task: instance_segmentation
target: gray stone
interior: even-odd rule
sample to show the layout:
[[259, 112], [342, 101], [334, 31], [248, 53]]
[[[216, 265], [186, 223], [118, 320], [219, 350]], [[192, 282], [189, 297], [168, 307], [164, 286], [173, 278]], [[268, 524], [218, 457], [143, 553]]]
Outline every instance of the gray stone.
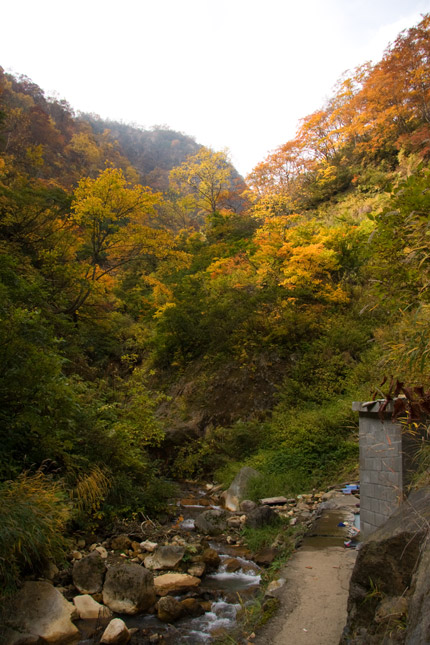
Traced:
[[244, 500], [240, 502], [240, 510], [245, 513], [247, 513], [253, 510], [258, 506], [256, 502], [249, 500]]
[[[427, 544], [430, 515], [430, 488], [424, 488], [411, 494], [407, 501], [402, 504], [389, 519], [366, 539], [359, 550], [351, 579], [348, 603], [348, 619], [341, 641], [341, 645], [380, 642], [373, 640], [379, 638], [384, 621], [390, 610], [389, 605], [385, 607], [381, 602], [384, 598], [399, 599], [409, 594], [409, 613], [405, 641], [404, 625], [397, 625], [393, 629], [402, 628], [401, 641], [409, 645], [427, 645], [430, 641], [430, 555]], [[360, 641], [356, 635], [360, 634]]]
[[409, 600], [408, 619], [405, 642], [405, 645], [427, 645], [430, 641], [430, 543], [427, 534], [422, 545], [423, 551], [419, 566], [413, 578], [412, 583], [413, 593]]
[[152, 570], [165, 570], [174, 569], [181, 561], [185, 553], [185, 547], [176, 545], [159, 546], [152, 554], [146, 556], [144, 560], [145, 567]]
[[99, 593], [102, 589], [106, 568], [102, 558], [96, 550], [89, 554], [89, 555], [74, 563], [72, 574], [74, 584], [81, 594], [90, 594]]
[[265, 596], [268, 597], [276, 598], [280, 596], [284, 587], [286, 583], [286, 578], [278, 578], [280, 579], [272, 580], [269, 584], [265, 592]]
[[[80, 632], [71, 620], [75, 613], [75, 607], [64, 598], [60, 592], [47, 582], [30, 581], [25, 583], [22, 588], [13, 598], [13, 613], [6, 621], [11, 631], [10, 641], [6, 641], [6, 645], [32, 642], [29, 637], [36, 637], [44, 643], [51, 643], [57, 645], [67, 645], [77, 643], [80, 639]], [[28, 640], [19, 641], [16, 637], [16, 632], [20, 632]]]
[[103, 589], [103, 603], [109, 607], [112, 611], [122, 614], [135, 614], [144, 611], [153, 605], [156, 599], [155, 595], [154, 582], [152, 573], [140, 565], [132, 563], [121, 563], [108, 569]]
[[271, 523], [277, 519], [277, 515], [275, 511], [269, 506], [262, 506], [258, 507], [248, 514], [245, 524], [251, 528], [259, 528], [266, 525]]
[[196, 529], [205, 534], [213, 536], [222, 534], [227, 529], [226, 514], [223, 510], [212, 509], [202, 512], [195, 520]]
[[236, 512], [236, 511], [240, 510], [240, 501], [245, 499], [250, 481], [254, 478], [260, 476], [260, 473], [255, 469], [248, 467], [243, 467], [236, 476], [228, 489], [222, 496], [224, 503], [225, 509]]

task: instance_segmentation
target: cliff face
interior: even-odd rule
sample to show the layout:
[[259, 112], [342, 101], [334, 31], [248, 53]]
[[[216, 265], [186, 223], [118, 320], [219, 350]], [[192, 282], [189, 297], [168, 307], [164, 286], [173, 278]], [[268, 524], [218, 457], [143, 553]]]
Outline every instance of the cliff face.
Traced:
[[393, 643], [402, 643], [406, 645], [422, 645], [430, 643], [430, 578], [429, 574], [430, 560], [429, 524], [430, 518], [430, 486], [414, 492], [409, 497], [389, 519], [386, 523], [371, 535], [364, 543], [358, 555], [351, 579], [348, 606], [348, 621], [339, 645], [389, 645]]

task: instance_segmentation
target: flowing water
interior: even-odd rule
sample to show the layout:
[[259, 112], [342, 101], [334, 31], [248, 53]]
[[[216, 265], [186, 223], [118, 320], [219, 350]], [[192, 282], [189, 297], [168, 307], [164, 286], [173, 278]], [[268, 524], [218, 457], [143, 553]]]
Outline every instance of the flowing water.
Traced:
[[[152, 642], [157, 642], [155, 635], [159, 635], [159, 642], [168, 645], [201, 645], [212, 642], [213, 638], [233, 628], [236, 622], [237, 613], [258, 590], [261, 578], [259, 567], [253, 562], [235, 554], [235, 549], [224, 542], [209, 542], [209, 546], [217, 551], [221, 560], [218, 568], [203, 577], [196, 596], [208, 603], [210, 607], [201, 617], [184, 617], [173, 624], [167, 624], [159, 620], [156, 615], [114, 616], [122, 619], [129, 629], [138, 628], [138, 632], [133, 636], [132, 645], [146, 645]], [[178, 523], [185, 540], [195, 529], [194, 522], [196, 517], [205, 510], [220, 509], [220, 506], [207, 502], [207, 491], [192, 488], [182, 492], [184, 497], [195, 498], [197, 503], [181, 505], [178, 501], [176, 505], [178, 513], [183, 519]], [[84, 634], [94, 632], [95, 621], [79, 621], [78, 626], [84, 637], [78, 645], [93, 645], [98, 641]], [[227, 571], [226, 561], [233, 556], [240, 566], [235, 572]], [[175, 596], [179, 601], [185, 596]], [[200, 499], [205, 502], [199, 504]]]
[[[127, 624], [128, 628], [138, 628], [138, 632], [133, 636], [132, 645], [146, 645], [152, 642], [157, 642], [169, 645], [201, 645], [212, 642], [214, 638], [232, 629], [235, 625], [238, 613], [242, 608], [258, 591], [261, 578], [260, 569], [256, 564], [241, 555], [241, 549], [222, 542], [213, 541], [208, 544], [220, 554], [220, 564], [217, 570], [204, 576], [198, 590], [197, 597], [207, 603], [210, 608], [202, 616], [194, 618], [189, 617], [180, 619], [173, 625], [161, 622], [156, 615], [118, 616]], [[322, 549], [332, 546], [344, 546], [349, 539], [354, 526], [359, 530], [359, 511], [351, 506], [351, 510], [326, 509], [316, 519], [301, 545], [303, 549]], [[181, 517], [179, 527], [185, 539], [192, 534], [196, 517], [205, 510], [221, 508], [208, 502], [206, 491], [195, 489], [187, 489], [188, 499], [186, 504], [177, 503], [176, 508]], [[235, 571], [227, 571], [227, 565], [232, 556], [240, 567]], [[93, 645], [96, 640], [83, 638], [79, 645]], [[81, 621], [80, 630], [83, 622], [89, 625], [88, 621]], [[189, 503], [193, 498], [197, 503]], [[185, 596], [176, 596], [180, 600]]]

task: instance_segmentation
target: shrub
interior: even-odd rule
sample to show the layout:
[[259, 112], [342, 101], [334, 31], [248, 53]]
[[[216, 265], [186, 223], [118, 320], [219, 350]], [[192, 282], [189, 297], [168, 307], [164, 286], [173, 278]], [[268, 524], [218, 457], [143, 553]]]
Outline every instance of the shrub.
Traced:
[[4, 593], [10, 592], [18, 585], [23, 574], [31, 572], [39, 575], [50, 560], [58, 560], [65, 556], [67, 545], [63, 533], [70, 516], [70, 508], [59, 484], [55, 484], [41, 473], [34, 475], [23, 474], [14, 481], [2, 484], [0, 488], [0, 587]]

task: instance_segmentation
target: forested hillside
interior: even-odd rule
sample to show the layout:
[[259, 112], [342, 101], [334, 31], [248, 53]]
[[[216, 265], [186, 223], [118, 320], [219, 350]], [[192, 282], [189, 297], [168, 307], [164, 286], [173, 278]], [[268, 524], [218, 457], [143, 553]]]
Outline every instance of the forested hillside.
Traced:
[[392, 376], [413, 385], [429, 385], [430, 183], [430, 16], [425, 16], [419, 25], [400, 34], [377, 65], [367, 64], [343, 76], [324, 107], [303, 119], [294, 139], [281, 145], [254, 169], [245, 183], [229, 162], [228, 154], [207, 149], [185, 135], [163, 128], [147, 131], [85, 115], [75, 115], [66, 102], [48, 99], [29, 79], [1, 73], [0, 80], [0, 457], [4, 526], [13, 495], [15, 512], [12, 523], [32, 521], [32, 510], [40, 504], [52, 509], [52, 530], [92, 526], [140, 511], [150, 515], [162, 509], [175, 478], [211, 476], [226, 481], [245, 463], [264, 473], [254, 495], [284, 494], [324, 484], [355, 468], [357, 460], [356, 425], [350, 410], [352, 399], [369, 398], [383, 378]]

